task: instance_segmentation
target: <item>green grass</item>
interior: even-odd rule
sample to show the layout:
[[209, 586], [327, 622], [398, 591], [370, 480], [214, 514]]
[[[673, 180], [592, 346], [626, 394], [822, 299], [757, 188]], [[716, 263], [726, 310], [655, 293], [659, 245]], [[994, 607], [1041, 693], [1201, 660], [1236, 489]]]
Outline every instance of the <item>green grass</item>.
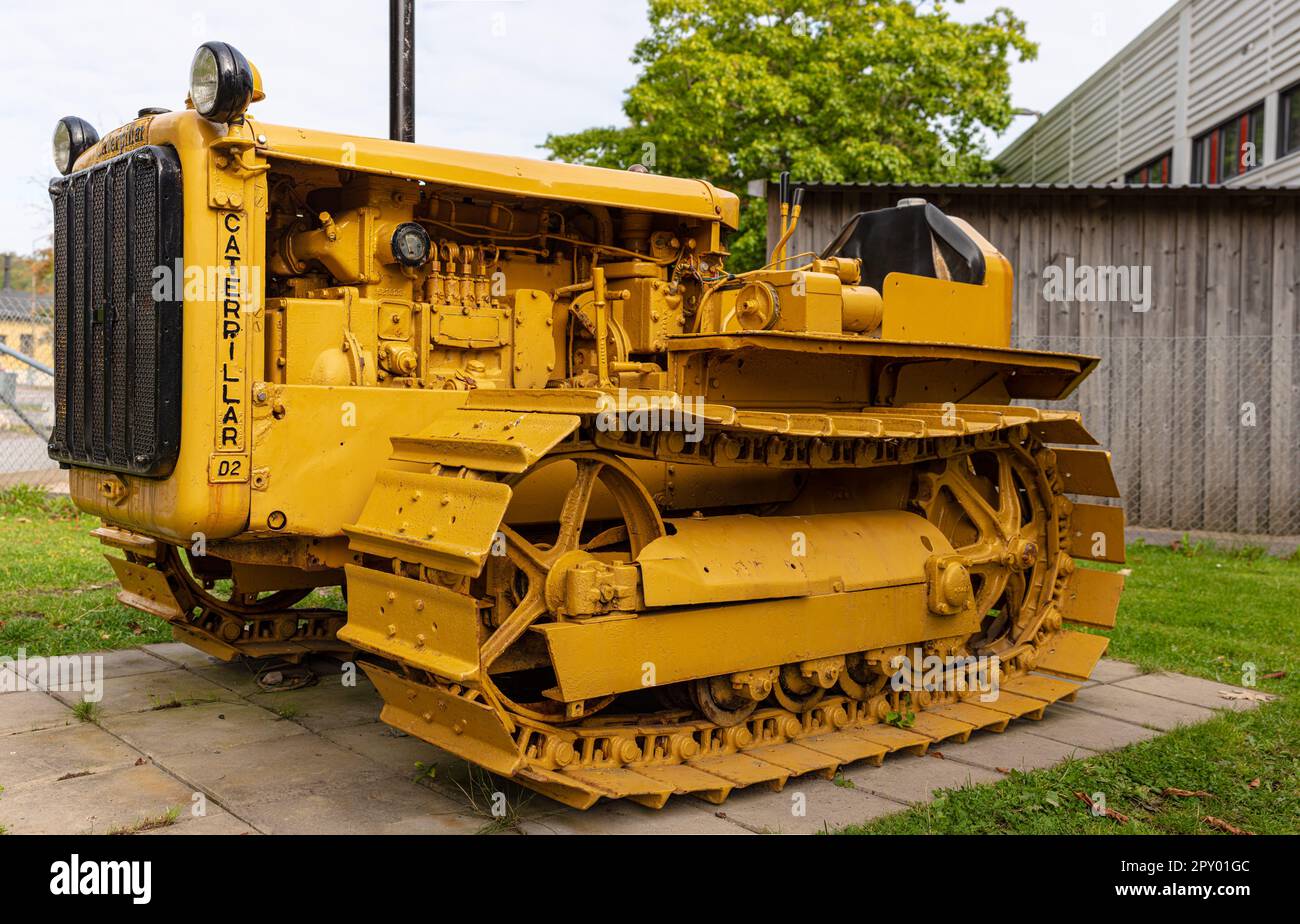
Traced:
[[0, 655], [16, 656], [20, 647], [29, 655], [51, 655], [125, 647], [170, 640], [171, 632], [163, 623], [118, 604], [116, 579], [104, 556], [104, 548], [88, 534], [100, 521], [78, 513], [66, 497], [51, 496], [35, 489], [19, 486], [0, 491]]
[[1300, 691], [1300, 645], [1296, 645], [1300, 592], [1300, 558], [1276, 559], [1251, 551], [1227, 552], [1199, 546], [1179, 550], [1136, 543], [1128, 548], [1125, 565], [1104, 565], [1105, 570], [1129, 569], [1117, 624], [1112, 632], [1108, 656], [1132, 661], [1149, 670], [1162, 669], [1198, 675], [1227, 683], [1243, 683], [1243, 665], [1254, 664], [1257, 676], [1285, 670], [1289, 675], [1283, 680], [1259, 680], [1259, 688], [1274, 692]]
[[160, 814], [142, 818], [132, 823], [111, 828], [106, 833], [111, 836], [132, 835], [174, 825], [178, 821], [181, 811], [180, 807], [172, 807]]
[[[1300, 627], [1295, 600], [1300, 599], [1300, 560], [1268, 558], [1255, 551], [1225, 552], [1202, 545], [1172, 549], [1138, 544], [1129, 547], [1126, 565], [1101, 567], [1130, 570], [1108, 654], [1152, 670], [1171, 670], [1238, 685], [1252, 664], [1259, 690], [1284, 695], [1282, 700], [1248, 713], [1230, 714], [1113, 752], [1031, 773], [1014, 772], [998, 783], [941, 792], [931, 803], [841, 831], [850, 834], [1001, 833], [1215, 833], [1203, 819], [1208, 815], [1255, 834], [1300, 832], [1300, 696], [1300, 647], [1294, 640]], [[1074, 793], [1105, 793], [1106, 807], [1129, 818], [1123, 825], [1111, 817], [1096, 817]], [[1166, 788], [1211, 793], [1209, 797], [1189, 798], [1162, 794]], [[1265, 674], [1286, 672], [1283, 678], [1265, 678]]]
[[[859, 826], [842, 829], [845, 834], [1063, 834], [1216, 833], [1203, 819], [1209, 815], [1256, 834], [1296, 833], [1300, 814], [1300, 702], [1292, 698], [1247, 714], [1227, 714], [1200, 725], [1183, 727], [1159, 738], [1081, 761], [1072, 761], [1047, 770], [1011, 774], [1001, 782], [942, 792], [930, 803]], [[1096, 816], [1074, 793], [1104, 793], [1107, 807], [1128, 817], [1127, 823]], [[1210, 797], [1190, 798], [1162, 794], [1167, 788], [1211, 793]]]
[[81, 722], [92, 723], [98, 723], [100, 717], [101, 711], [98, 703], [85, 700], [77, 702], [73, 707], [73, 713]]

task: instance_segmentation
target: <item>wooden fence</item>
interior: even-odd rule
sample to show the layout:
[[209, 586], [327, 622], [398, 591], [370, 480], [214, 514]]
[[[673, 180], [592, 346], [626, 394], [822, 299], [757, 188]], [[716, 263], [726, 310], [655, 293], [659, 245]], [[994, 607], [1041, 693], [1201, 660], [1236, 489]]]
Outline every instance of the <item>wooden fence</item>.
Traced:
[[[1090, 429], [1110, 451], [1130, 523], [1146, 527], [1283, 536], [1300, 535], [1300, 315], [1300, 262], [1296, 252], [1300, 223], [1300, 189], [937, 186], [813, 186], [807, 190], [801, 223], [789, 253], [819, 250], [854, 212], [892, 206], [899, 198], [919, 196], [968, 221], [1008, 256], [1017, 276], [1012, 341], [1020, 347], [1091, 353], [1102, 357], [1102, 366], [1063, 406], [1079, 409]], [[1086, 291], [1055, 288], [1068, 268], [1079, 281], [1098, 268], [1151, 285], [1119, 301], [1089, 299]], [[769, 201], [769, 240], [775, 240], [776, 202]], [[1146, 310], [1133, 310], [1133, 295], [1146, 293]]]

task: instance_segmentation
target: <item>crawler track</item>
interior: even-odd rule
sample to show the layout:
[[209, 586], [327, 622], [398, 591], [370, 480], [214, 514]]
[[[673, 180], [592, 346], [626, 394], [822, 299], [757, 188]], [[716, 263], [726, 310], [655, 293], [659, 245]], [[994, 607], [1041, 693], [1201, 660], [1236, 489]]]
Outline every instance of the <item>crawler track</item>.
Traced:
[[[705, 439], [691, 444], [674, 433], [602, 432], [580, 394], [570, 398], [577, 426], [551, 426], [559, 417], [505, 394], [477, 412], [478, 432], [457, 424], [400, 448], [398, 455], [430, 464], [418, 484], [392, 475], [348, 535], [368, 566], [348, 569], [352, 611], [343, 638], [372, 655], [365, 666], [385, 701], [383, 720], [570, 805], [585, 809], [602, 798], [627, 798], [658, 808], [673, 794], [692, 794], [720, 803], [735, 788], [759, 784], [779, 787], [801, 774], [833, 775], [844, 763], [876, 761], [896, 750], [922, 751], [932, 743], [986, 729], [1001, 732], [1013, 718], [1040, 718], [1046, 706], [1072, 695], [1105, 649], [1106, 638], [1063, 628], [1066, 621], [1106, 628], [1113, 624], [1120, 577], [1075, 567], [1073, 557], [1116, 560], [1122, 555], [1122, 517], [1117, 508], [1073, 503], [1066, 492], [1116, 496], [1106, 454], [1086, 449], [1051, 449], [1047, 442], [1091, 443], [1075, 415], [1024, 408], [963, 406], [957, 415], [934, 406], [876, 409], [857, 415], [777, 414], [707, 407]], [[918, 637], [905, 648], [954, 657], [997, 656], [1001, 683], [994, 698], [968, 688], [944, 692], [889, 683], [878, 652], [843, 652], [849, 666], [835, 685], [810, 692], [783, 688], [732, 714], [701, 692], [700, 681], [660, 690], [659, 702], [646, 709], [643, 696], [615, 695], [565, 703], [521, 662], [532, 629], [563, 618], [549, 611], [540, 587], [568, 549], [593, 549], [612, 541], [633, 557], [659, 517], [656, 508], [637, 510], [637, 489], [607, 474], [637, 459], [683, 464], [827, 469], [908, 466], [914, 475], [907, 507], [941, 529], [972, 576], [980, 631], [957, 638]], [[514, 581], [479, 577], [473, 562], [456, 562], [456, 516], [467, 495], [482, 502], [488, 485], [514, 483], [557, 456], [588, 459], [618, 498], [625, 524], [580, 545], [590, 484], [582, 497], [583, 472], [565, 502], [559, 539], [536, 546], [502, 521]], [[446, 605], [450, 594], [487, 615], [476, 658], [467, 653], [464, 664], [432, 656], [440, 629], [411, 638], [406, 625], [373, 610], [423, 609], [426, 594]], [[506, 432], [550, 434], [531, 455], [516, 444], [508, 467], [493, 434], [494, 414], [504, 412]], [[444, 491], [445, 519], [413, 521], [400, 496]], [[653, 621], [655, 610], [634, 617]]]

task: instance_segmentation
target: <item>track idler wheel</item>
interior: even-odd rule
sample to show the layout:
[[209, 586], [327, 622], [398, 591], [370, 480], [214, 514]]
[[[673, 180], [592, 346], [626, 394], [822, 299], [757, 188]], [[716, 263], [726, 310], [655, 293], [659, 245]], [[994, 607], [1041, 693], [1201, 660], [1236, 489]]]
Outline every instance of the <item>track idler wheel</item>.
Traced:
[[740, 724], [754, 712], [760, 702], [772, 693], [777, 682], [778, 668], [768, 668], [696, 680], [690, 686], [691, 697], [695, 706], [706, 719], [722, 727], [729, 727]]
[[781, 668], [779, 678], [773, 689], [773, 695], [781, 706], [796, 713], [805, 711], [820, 703], [828, 691], [836, 685], [844, 671], [845, 659], [842, 655], [785, 665]]
[[888, 675], [877, 670], [862, 653], [858, 653], [847, 656], [844, 670], [839, 675], [838, 684], [841, 690], [852, 699], [865, 702], [883, 690], [888, 680]]

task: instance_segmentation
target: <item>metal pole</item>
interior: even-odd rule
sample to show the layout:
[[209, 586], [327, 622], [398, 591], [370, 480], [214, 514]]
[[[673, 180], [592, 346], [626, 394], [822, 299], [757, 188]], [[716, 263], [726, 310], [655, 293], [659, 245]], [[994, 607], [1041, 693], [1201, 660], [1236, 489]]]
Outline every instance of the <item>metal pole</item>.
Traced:
[[390, 139], [408, 142], [414, 142], [414, 61], [415, 57], [414, 38], [414, 25], [415, 7], [414, 0], [390, 0]]
[[51, 376], [55, 375], [54, 369], [47, 365], [3, 343], [0, 343], [0, 353], [10, 356], [21, 361], [34, 368]]
[[10, 400], [8, 396], [0, 391], [0, 401], [9, 407], [9, 409], [37, 435], [41, 437], [47, 442], [51, 439], [51, 433], [42, 428], [23, 411], [19, 407], [15, 401]]

